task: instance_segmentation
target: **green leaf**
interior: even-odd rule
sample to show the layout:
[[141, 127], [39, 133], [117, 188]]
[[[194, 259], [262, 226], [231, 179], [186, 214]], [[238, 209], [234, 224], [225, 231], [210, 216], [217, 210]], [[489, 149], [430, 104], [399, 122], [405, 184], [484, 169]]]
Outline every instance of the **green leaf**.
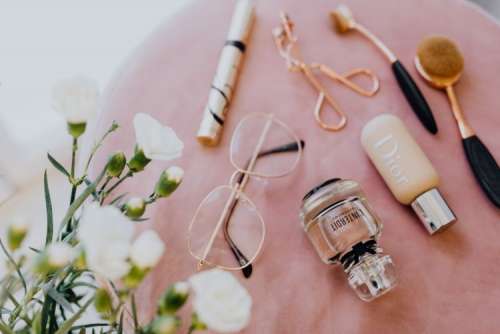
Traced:
[[41, 325], [41, 312], [38, 312], [34, 318], [32, 322], [32, 332], [35, 334], [39, 334], [42, 332]]
[[73, 312], [73, 309], [71, 305], [67, 299], [60, 293], [54, 288], [51, 288], [47, 290], [47, 295], [51, 297], [54, 301], [60, 305], [66, 310], [70, 312]]
[[49, 321], [49, 313], [51, 308], [52, 302], [53, 302], [51, 298], [47, 296], [45, 299], [42, 307], [40, 325], [41, 323], [41, 334], [45, 334], [47, 330], [47, 326]]
[[85, 287], [90, 288], [95, 290], [98, 288], [97, 286], [90, 283], [84, 282], [74, 282], [76, 283], [72, 283], [66, 286], [67, 289], [73, 289], [79, 287]]
[[44, 188], [45, 202], [46, 210], [47, 222], [46, 239], [45, 244], [47, 245], [51, 243], [52, 242], [53, 234], [53, 212], [52, 205], [49, 188], [48, 183], [47, 171], [45, 171], [44, 174]]
[[54, 158], [48, 153], [47, 152], [48, 159], [55, 168], [63, 174], [68, 177], [70, 177], [70, 176], [69, 172], [65, 169], [63, 165], [61, 164]]
[[71, 329], [71, 331], [76, 330], [88, 328], [99, 327], [110, 327], [110, 324], [106, 323], [91, 323], [89, 324], [73, 326]]
[[80, 318], [85, 311], [93, 302], [93, 298], [91, 298], [75, 313], [68, 320], [61, 324], [60, 328], [53, 334], [65, 334], [69, 332], [72, 328], [73, 324]]
[[28, 247], [30, 250], [36, 253], [41, 253], [41, 250], [37, 249], [33, 247]]
[[1, 239], [0, 240], [0, 245], [3, 251], [7, 257], [9, 261], [13, 264], [18, 275], [19, 276], [24, 289], [25, 293], [27, 292], [27, 285], [24, 277], [23, 274], [22, 274], [19, 266], [12, 257], [4, 245]]
[[15, 334], [15, 332], [8, 327], [1, 319], [0, 322], [0, 331], [4, 334]]

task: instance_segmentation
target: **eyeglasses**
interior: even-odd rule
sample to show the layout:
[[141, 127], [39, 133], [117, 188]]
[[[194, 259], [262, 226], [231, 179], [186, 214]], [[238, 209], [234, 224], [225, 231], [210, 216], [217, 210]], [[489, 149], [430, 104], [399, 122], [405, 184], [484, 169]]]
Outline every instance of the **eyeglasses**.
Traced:
[[236, 170], [232, 175], [228, 184], [217, 187], [208, 194], [201, 202], [195, 213], [188, 230], [188, 247], [192, 256], [198, 260], [198, 269], [205, 265], [213, 266], [228, 270], [241, 270], [246, 278], [250, 277], [252, 273], [252, 264], [260, 253], [264, 240], [266, 231], [264, 221], [256, 207], [244, 191], [251, 177], [268, 178], [284, 177], [292, 172], [300, 160], [304, 144], [287, 125], [271, 114], [259, 113], [252, 113], [241, 120], [234, 131], [230, 146], [230, 161]]

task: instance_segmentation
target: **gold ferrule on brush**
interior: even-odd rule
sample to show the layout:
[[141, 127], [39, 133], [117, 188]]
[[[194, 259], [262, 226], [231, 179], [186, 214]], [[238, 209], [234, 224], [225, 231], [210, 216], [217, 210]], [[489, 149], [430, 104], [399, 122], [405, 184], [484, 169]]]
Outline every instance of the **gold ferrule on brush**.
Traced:
[[197, 139], [202, 145], [209, 146], [214, 146], [219, 143], [225, 119], [233, 94], [242, 63], [254, 18], [254, 8], [253, 1], [249, 0], [238, 0], [235, 8], [226, 42], [221, 54], [215, 77], [212, 84], [207, 104], [204, 110], [203, 117], [197, 135]]

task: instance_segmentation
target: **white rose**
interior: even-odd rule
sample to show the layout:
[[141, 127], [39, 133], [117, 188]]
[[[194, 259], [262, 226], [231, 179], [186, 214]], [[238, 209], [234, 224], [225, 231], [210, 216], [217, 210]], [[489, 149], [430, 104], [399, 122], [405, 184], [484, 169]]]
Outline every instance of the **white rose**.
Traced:
[[173, 129], [167, 126], [164, 126], [155, 119], [148, 115], [143, 113], [137, 113], [134, 118], [134, 125], [137, 143], [140, 149], [142, 149], [146, 157], [151, 160], [171, 160], [180, 157], [183, 149], [183, 142], [178, 138]]
[[208, 328], [217, 332], [224, 333], [237, 332], [246, 327], [249, 322], [252, 303], [251, 297], [247, 291], [231, 273], [217, 269], [201, 272], [190, 277], [189, 281], [194, 292], [194, 296], [193, 307], [198, 317]]
[[92, 203], [85, 208], [79, 224], [78, 237], [85, 250], [85, 256], [87, 265], [89, 269], [111, 280], [115, 280], [121, 278], [129, 272], [130, 266], [127, 260], [129, 255], [134, 226], [133, 222], [123, 215], [118, 208], [111, 206], [100, 207], [97, 203]]
[[158, 263], [162, 256], [165, 250], [165, 246], [163, 242], [159, 236], [155, 231], [151, 230], [147, 230], [140, 235], [134, 242], [132, 245], [130, 256], [132, 262], [140, 268], [152, 268]]
[[53, 102], [53, 106], [55, 110], [63, 115], [67, 123], [74, 124], [78, 124], [85, 123], [96, 114], [99, 106], [99, 90], [96, 82], [89, 78], [81, 76], [75, 76], [58, 82], [54, 87], [52, 92]]
[[62, 242], [56, 242], [58, 243], [53, 243], [48, 246], [46, 251], [47, 253], [47, 259], [49, 266], [56, 268], [61, 268], [65, 266], [74, 260], [76, 256], [76, 251], [69, 244]]

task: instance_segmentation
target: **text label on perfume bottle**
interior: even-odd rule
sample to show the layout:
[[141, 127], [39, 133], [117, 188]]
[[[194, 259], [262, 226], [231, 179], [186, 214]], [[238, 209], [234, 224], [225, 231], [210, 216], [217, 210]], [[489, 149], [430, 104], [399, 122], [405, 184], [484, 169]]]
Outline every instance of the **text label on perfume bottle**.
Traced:
[[342, 212], [338, 215], [333, 217], [332, 221], [329, 222], [329, 225], [333, 231], [334, 232], [335, 232], [339, 229], [347, 225], [360, 219], [365, 216], [365, 214], [362, 210], [357, 207], [352, 207]]
[[402, 169], [399, 163], [400, 158], [399, 151], [399, 145], [395, 138], [394, 138], [392, 134], [388, 134], [376, 142], [374, 146], [376, 150], [380, 153], [384, 163], [389, 169], [391, 175], [395, 178], [397, 183], [401, 184], [410, 182], [404, 174]]
[[345, 201], [339, 205], [338, 204], [324, 212], [321, 216], [319, 222], [325, 232], [335, 235], [339, 233], [343, 233], [344, 230], [363, 226], [364, 227], [367, 223], [372, 224], [374, 220], [372, 216], [358, 198], [355, 198]]

